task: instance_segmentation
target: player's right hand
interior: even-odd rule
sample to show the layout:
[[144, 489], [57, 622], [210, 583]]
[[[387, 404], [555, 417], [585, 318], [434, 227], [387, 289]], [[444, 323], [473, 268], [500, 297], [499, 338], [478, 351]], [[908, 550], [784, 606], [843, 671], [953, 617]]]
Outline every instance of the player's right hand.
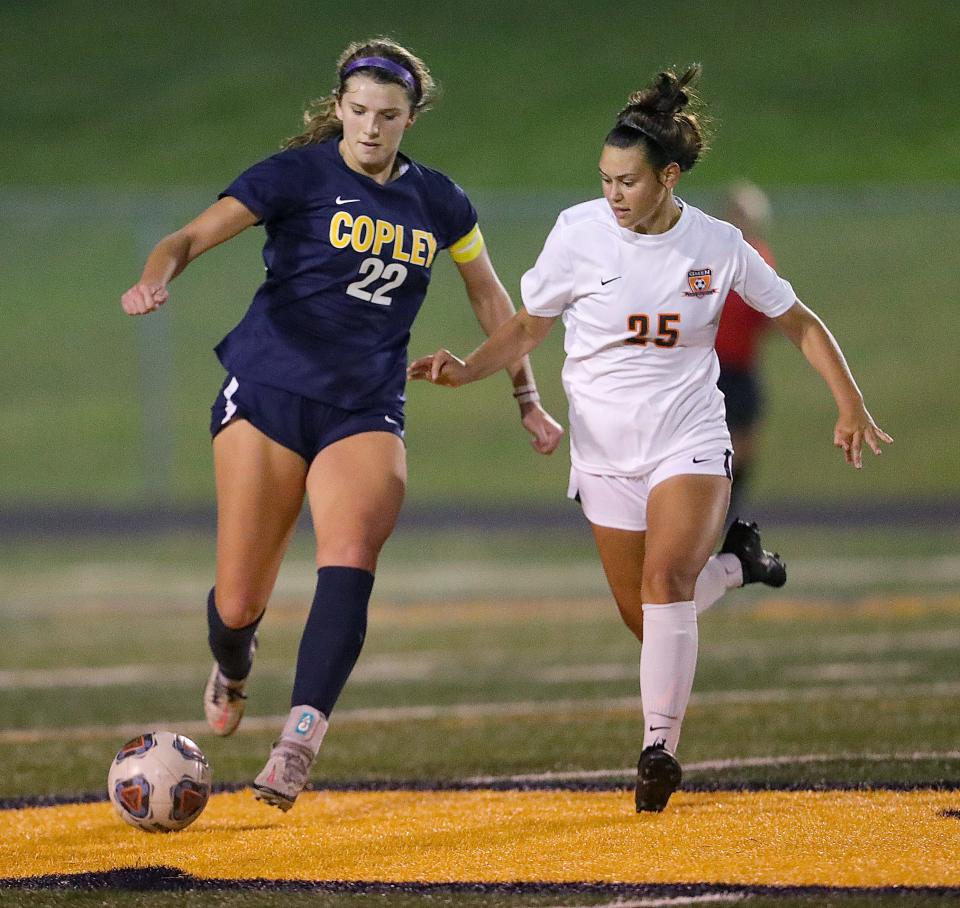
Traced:
[[407, 374], [408, 380], [426, 380], [438, 385], [455, 388], [468, 382], [468, 370], [465, 362], [446, 349], [441, 349], [435, 353], [418, 359], [409, 365]]
[[121, 304], [125, 313], [129, 315], [139, 315], [146, 314], [157, 309], [167, 301], [169, 293], [165, 285], [154, 283], [138, 282], [121, 296]]

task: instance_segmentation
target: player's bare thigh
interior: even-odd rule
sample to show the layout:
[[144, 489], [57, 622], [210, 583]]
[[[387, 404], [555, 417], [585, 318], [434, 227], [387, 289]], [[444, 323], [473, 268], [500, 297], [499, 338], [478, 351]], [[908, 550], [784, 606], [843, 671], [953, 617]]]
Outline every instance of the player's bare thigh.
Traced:
[[311, 464], [306, 483], [317, 544], [317, 567], [336, 565], [375, 571], [379, 551], [394, 528], [405, 494], [407, 473], [405, 448], [400, 438], [390, 432], [364, 432], [340, 440], [323, 449]]
[[213, 441], [217, 497], [217, 536], [216, 605], [226, 626], [240, 627], [250, 623], [262, 613], [273, 589], [283, 555], [294, 529], [303, 502], [307, 465], [300, 456], [266, 436], [246, 420], [237, 419], [217, 434]]
[[647, 533], [642, 581], [644, 603], [665, 603], [692, 600], [697, 578], [714, 549], [722, 531], [730, 498], [730, 481], [724, 476], [683, 474], [673, 476], [654, 486], [650, 493], [647, 509]]

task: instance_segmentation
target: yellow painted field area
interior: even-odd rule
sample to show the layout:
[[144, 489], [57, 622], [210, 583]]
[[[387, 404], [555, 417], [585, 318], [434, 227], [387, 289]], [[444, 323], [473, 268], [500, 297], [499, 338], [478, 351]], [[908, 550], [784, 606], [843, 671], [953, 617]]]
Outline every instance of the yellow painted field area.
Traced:
[[636, 815], [629, 792], [514, 791], [435, 792], [305, 793], [286, 816], [255, 801], [249, 792], [216, 795], [195, 825], [176, 835], [149, 835], [125, 826], [106, 803], [0, 811], [0, 878], [76, 873], [164, 864], [204, 878], [451, 882], [474, 881], [709, 883], [858, 886], [960, 886], [960, 820], [941, 812], [960, 809], [960, 794], [948, 792], [755, 792], [677, 793], [663, 815]]

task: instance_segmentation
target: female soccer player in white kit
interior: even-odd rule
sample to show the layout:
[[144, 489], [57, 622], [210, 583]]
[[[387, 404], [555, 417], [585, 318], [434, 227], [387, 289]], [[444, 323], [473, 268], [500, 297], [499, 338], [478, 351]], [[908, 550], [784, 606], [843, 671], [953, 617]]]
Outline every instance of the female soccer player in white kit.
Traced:
[[[593, 531], [608, 581], [625, 623], [642, 642], [640, 682], [644, 714], [644, 740], [638, 768], [636, 810], [662, 810], [682, 778], [675, 752], [694, 677], [698, 646], [697, 613], [715, 602], [726, 589], [756, 581], [781, 586], [786, 576], [778, 557], [762, 551], [756, 526], [735, 522], [719, 555], [710, 557], [723, 526], [730, 496], [732, 446], [717, 381], [719, 368], [713, 346], [723, 303], [731, 288], [775, 322], [829, 385], [839, 411], [833, 439], [851, 465], [861, 468], [863, 443], [880, 455], [879, 441], [893, 441], [873, 422], [839, 347], [820, 319], [797, 299], [790, 284], [776, 274], [733, 226], [710, 217], [673, 195], [682, 173], [694, 167], [706, 144], [687, 86], [700, 72], [694, 66], [681, 75], [662, 71], [651, 86], [633, 94], [606, 138], [599, 162], [604, 197], [562, 211], [534, 267], [521, 280], [523, 307], [463, 362], [445, 349], [412, 363], [408, 375], [452, 387], [484, 378], [536, 348], [559, 317], [566, 328], [563, 382], [568, 397], [572, 464], [569, 494], [580, 501]], [[517, 390], [536, 397], [533, 387]]]

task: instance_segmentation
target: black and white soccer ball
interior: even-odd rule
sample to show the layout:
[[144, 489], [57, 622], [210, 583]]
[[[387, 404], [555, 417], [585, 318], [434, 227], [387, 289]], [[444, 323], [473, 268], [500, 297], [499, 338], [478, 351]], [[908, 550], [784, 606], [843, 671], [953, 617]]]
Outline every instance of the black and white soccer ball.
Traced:
[[159, 731], [144, 734], [127, 742], [112, 761], [108, 775], [108, 795], [120, 817], [131, 825], [147, 832], [169, 832], [183, 829], [196, 820], [206, 806], [211, 790], [211, 772], [208, 760], [195, 742], [185, 736], [167, 731]]

